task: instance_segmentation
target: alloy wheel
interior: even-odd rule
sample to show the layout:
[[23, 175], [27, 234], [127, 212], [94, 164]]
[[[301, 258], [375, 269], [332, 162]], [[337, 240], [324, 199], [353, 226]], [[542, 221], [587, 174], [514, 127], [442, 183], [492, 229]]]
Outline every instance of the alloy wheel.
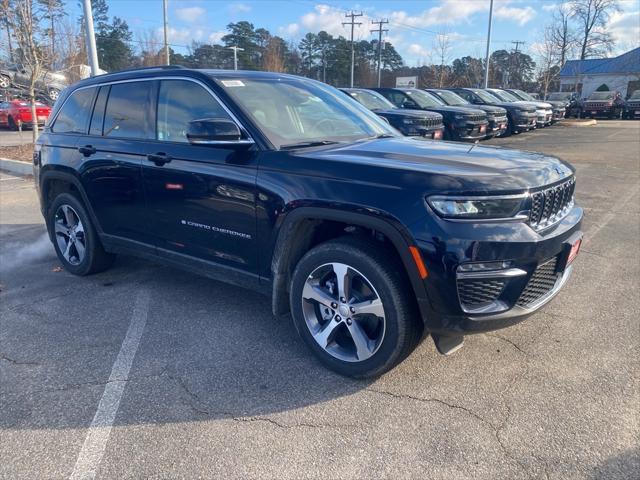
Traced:
[[10, 84], [10, 80], [7, 76], [1, 75], [0, 76], [0, 88], [9, 88]]
[[60, 92], [56, 89], [51, 89], [48, 95], [50, 99], [54, 101], [57, 100], [58, 97]]
[[71, 206], [64, 204], [57, 209], [54, 220], [55, 226], [55, 235], [57, 244], [65, 260], [72, 265], [79, 265], [84, 259], [86, 252], [86, 239], [84, 227], [77, 213]]
[[303, 315], [307, 326], [313, 338], [324, 351], [340, 360], [350, 362], [361, 362], [373, 356], [381, 346], [385, 334], [386, 320], [382, 300], [370, 281], [360, 272], [348, 265], [341, 263], [328, 263], [320, 266], [313, 271], [306, 280], [302, 294]]

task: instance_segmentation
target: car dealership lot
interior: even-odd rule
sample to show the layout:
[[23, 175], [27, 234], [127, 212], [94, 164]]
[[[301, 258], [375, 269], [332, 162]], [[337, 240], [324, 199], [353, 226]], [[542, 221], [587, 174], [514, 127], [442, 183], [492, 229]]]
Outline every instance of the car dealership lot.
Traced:
[[321, 367], [303, 346], [288, 318], [273, 318], [269, 300], [251, 292], [141, 260], [121, 256], [111, 271], [82, 279], [63, 272], [46, 238], [31, 181], [0, 174], [0, 478], [63, 478], [97, 471], [97, 478], [153, 477], [158, 478], [485, 478], [489, 479], [548, 478], [633, 479], [640, 467], [638, 446], [640, 389], [639, 215], [640, 122], [602, 121], [595, 127], [553, 127], [486, 143], [556, 154], [572, 162], [578, 171], [577, 201], [585, 208], [585, 242], [569, 284], [554, 301], [524, 323], [502, 331], [468, 337], [464, 348], [449, 358], [438, 355], [430, 339], [424, 342], [406, 362], [376, 381], [357, 381], [337, 376]]

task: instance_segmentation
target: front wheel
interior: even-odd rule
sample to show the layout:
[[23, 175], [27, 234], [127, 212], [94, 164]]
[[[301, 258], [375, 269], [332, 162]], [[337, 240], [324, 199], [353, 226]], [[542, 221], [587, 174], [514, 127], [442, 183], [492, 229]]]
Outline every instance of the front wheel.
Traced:
[[114, 259], [114, 255], [105, 252], [89, 216], [83, 204], [74, 196], [68, 193], [61, 193], [54, 200], [48, 210], [47, 224], [50, 230], [57, 256], [66, 270], [73, 274], [82, 276], [103, 271], [110, 267]]
[[9, 88], [11, 83], [11, 81], [9, 77], [5, 75], [0, 75], [0, 88], [5, 89]]
[[295, 327], [303, 340], [325, 366], [343, 375], [361, 378], [378, 376], [392, 368], [410, 354], [419, 341], [422, 331], [415, 303], [410, 294], [411, 288], [403, 272], [402, 265], [375, 243], [348, 236], [319, 245], [308, 252], [300, 261], [294, 271], [290, 296], [290, 304]]

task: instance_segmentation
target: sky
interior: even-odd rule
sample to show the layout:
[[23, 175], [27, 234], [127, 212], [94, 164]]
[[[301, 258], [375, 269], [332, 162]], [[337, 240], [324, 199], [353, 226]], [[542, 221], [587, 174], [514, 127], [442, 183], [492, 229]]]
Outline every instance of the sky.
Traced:
[[[465, 55], [483, 57], [486, 46], [489, 0], [370, 0], [366, 1], [260, 0], [223, 1], [217, 0], [169, 0], [169, 41], [176, 51], [185, 52], [192, 41], [219, 43], [228, 23], [246, 20], [296, 43], [308, 32], [326, 31], [334, 35], [349, 36], [349, 27], [341, 25], [349, 11], [364, 13], [356, 20], [364, 24], [355, 29], [355, 39], [373, 39], [371, 20], [389, 19], [387, 38], [402, 56], [408, 66], [415, 66], [436, 61], [435, 46], [439, 35], [446, 34], [450, 41], [449, 61]], [[491, 50], [514, 48], [513, 41], [523, 41], [519, 48], [533, 54], [542, 37], [544, 28], [549, 22], [558, 0], [495, 0]], [[162, 0], [107, 0], [110, 15], [120, 16], [128, 22], [133, 31], [162, 32]], [[621, 11], [613, 14], [606, 29], [614, 36], [616, 54], [640, 46], [640, 0], [620, 0]]]

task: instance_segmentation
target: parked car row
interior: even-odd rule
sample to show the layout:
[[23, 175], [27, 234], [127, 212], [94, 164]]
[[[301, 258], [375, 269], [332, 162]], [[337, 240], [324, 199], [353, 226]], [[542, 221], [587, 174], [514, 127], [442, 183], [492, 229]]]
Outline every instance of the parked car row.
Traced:
[[564, 103], [567, 112], [566, 117], [587, 118], [607, 118], [611, 119], [620, 118], [624, 118], [631, 119], [640, 117], [640, 90], [634, 90], [625, 102], [619, 91], [596, 91], [584, 99], [580, 99], [576, 93], [568, 92], [558, 92], [549, 94], [547, 101], [551, 103], [558, 102]]
[[369, 89], [355, 88], [341, 90], [385, 119], [404, 135], [456, 141], [475, 141], [514, 134], [550, 125], [564, 118], [567, 112], [563, 101], [543, 102], [520, 90], [485, 89], [473, 88], [430, 88], [426, 89], [404, 88], [375, 88]]

